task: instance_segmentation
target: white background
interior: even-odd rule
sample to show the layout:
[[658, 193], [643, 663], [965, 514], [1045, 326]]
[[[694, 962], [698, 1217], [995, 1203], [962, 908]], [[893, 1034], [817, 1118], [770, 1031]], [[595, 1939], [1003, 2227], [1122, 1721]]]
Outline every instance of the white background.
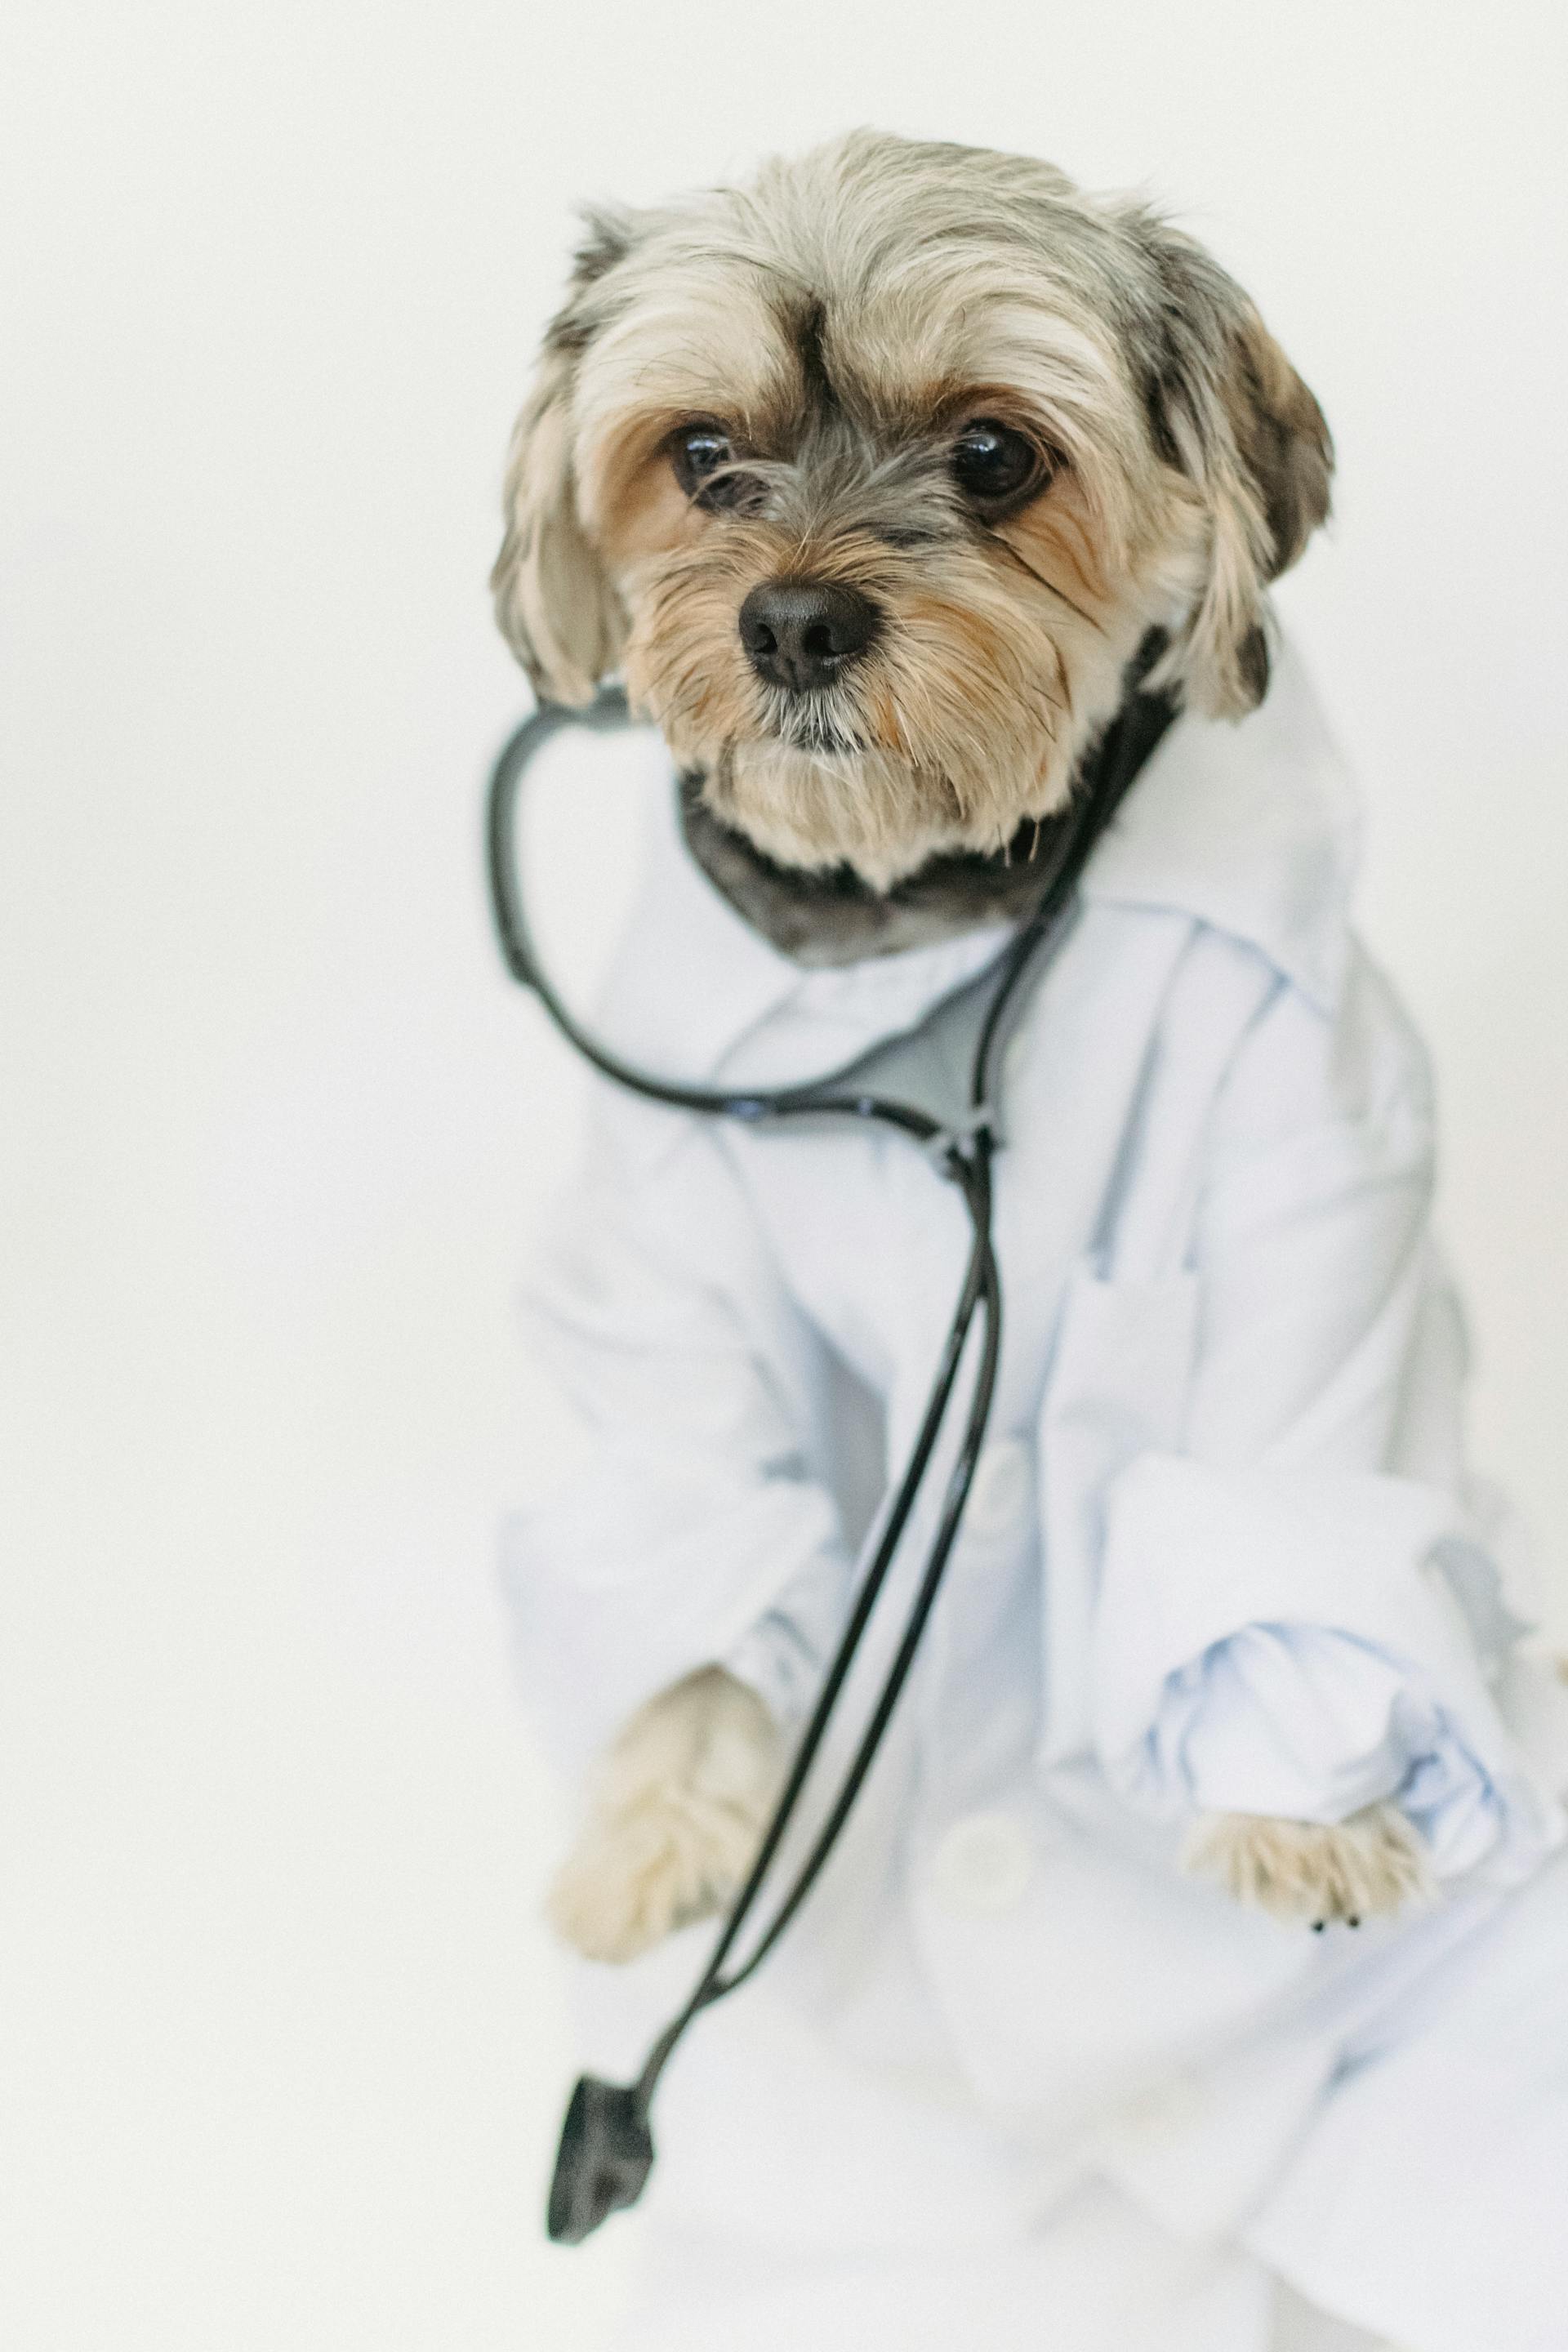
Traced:
[[561, 1175], [575, 1081], [497, 972], [479, 895], [476, 832], [481, 763], [523, 699], [485, 604], [503, 441], [584, 194], [646, 198], [860, 121], [1045, 152], [1095, 184], [1148, 183], [1237, 269], [1326, 404], [1342, 453], [1338, 524], [1281, 599], [1371, 789], [1365, 921], [1434, 1042], [1447, 1107], [1444, 1221], [1478, 1310], [1478, 1440], [1568, 1558], [1568, 803], [1563, 714], [1565, 45], [1554, 6], [1365, 0], [936, 4], [797, 0], [783, 10], [587, 0], [12, 2], [4, 80], [5, 698], [0, 831], [5, 1377], [4, 1626], [0, 2341], [11, 2352], [592, 2352], [616, 2294], [621, 2246], [550, 2254], [536, 2215], [566, 2062], [554, 1969], [535, 1916], [555, 1809], [512, 1707], [491, 1563], [495, 1518], [537, 1465], [550, 1412], [515, 1353], [508, 1300], [542, 1199]]

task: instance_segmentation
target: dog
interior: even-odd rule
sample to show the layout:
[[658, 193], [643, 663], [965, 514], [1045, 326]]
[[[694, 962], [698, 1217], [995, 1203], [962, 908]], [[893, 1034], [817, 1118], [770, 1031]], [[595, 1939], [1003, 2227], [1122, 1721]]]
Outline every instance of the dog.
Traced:
[[[932, 933], [922, 877], [963, 876], [956, 919], [978, 920], [1017, 886], [1018, 845], [1063, 811], [1082, 762], [1118, 709], [1140, 648], [1158, 648], [1144, 685], [1207, 717], [1241, 719], [1265, 698], [1271, 670], [1268, 590], [1329, 515], [1333, 449], [1319, 404], [1236, 281], [1197, 244], [1141, 199], [1089, 195], [1044, 162], [862, 131], [731, 187], [646, 212], [595, 211], [515, 433], [493, 586], [500, 625], [543, 700], [582, 706], [617, 670], [637, 709], [660, 728], [702, 824], [754, 852], [757, 919], [790, 877], [823, 879], [820, 898], [783, 889], [806, 961], [845, 896], [825, 885], [847, 875], [879, 950]], [[584, 1826], [551, 1898], [559, 1932], [590, 1957], [620, 1962], [731, 1901], [754, 1852], [785, 1764], [786, 1736], [759, 1695], [715, 1661], [655, 1697], [627, 1723], [596, 1768]], [[1237, 1812], [1201, 1820], [1187, 1843], [1189, 1865], [1287, 1920], [1357, 1922], [1423, 1895], [1422, 1848], [1399, 1810], [1381, 1802], [1334, 1826]]]

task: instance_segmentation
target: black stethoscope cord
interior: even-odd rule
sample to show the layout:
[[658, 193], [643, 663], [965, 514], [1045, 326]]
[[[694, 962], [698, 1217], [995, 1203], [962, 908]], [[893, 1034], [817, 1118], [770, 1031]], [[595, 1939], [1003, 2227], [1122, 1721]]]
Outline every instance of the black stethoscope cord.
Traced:
[[522, 776], [535, 756], [563, 727], [578, 724], [601, 731], [632, 723], [623, 693], [610, 688], [583, 711], [547, 704], [521, 723], [504, 746], [492, 770], [488, 796], [487, 850], [491, 905], [503, 959], [513, 978], [535, 993], [556, 1029], [603, 1076], [646, 1099], [687, 1111], [731, 1117], [752, 1125], [791, 1117], [842, 1114], [878, 1119], [930, 1144], [942, 1140], [942, 1124], [912, 1107], [861, 1092], [839, 1092], [831, 1076], [788, 1087], [759, 1089], [714, 1088], [656, 1077], [620, 1058], [578, 1022], [552, 983], [536, 946], [518, 881], [517, 814]]
[[[489, 893], [502, 954], [510, 975], [531, 991], [560, 1034], [605, 1077], [652, 1103], [761, 1126], [807, 1117], [845, 1116], [893, 1128], [921, 1146], [963, 1198], [972, 1228], [965, 1274], [909, 1462], [885, 1507], [875, 1547], [751, 1868], [688, 2001], [655, 2041], [637, 2081], [624, 2087], [584, 2076], [576, 2085], [564, 2120], [546, 2220], [552, 2240], [574, 2244], [640, 2195], [654, 2158], [648, 2116], [658, 2080], [695, 2018], [751, 1979], [795, 1918], [824, 1871], [874, 1762], [909, 1677], [956, 1540], [994, 1400], [1002, 1338], [1001, 1283], [992, 1237], [995, 1063], [1008, 1013], [1016, 1007], [1021, 982], [1068, 908], [1087, 861], [1121, 797], [1173, 714], [1164, 699], [1138, 694], [1135, 676], [1122, 729], [1067, 827], [1063, 851], [1033, 912], [998, 959], [967, 1078], [967, 1116], [951, 1124], [920, 1106], [854, 1086], [852, 1069], [783, 1088], [725, 1089], [662, 1079], [623, 1060], [580, 1024], [555, 990], [534, 943], [518, 874], [518, 810], [524, 773], [537, 752], [565, 725], [603, 730], [629, 723], [625, 696], [610, 688], [583, 712], [545, 706], [515, 730], [490, 774], [487, 824]], [[844, 1777], [794, 1877], [748, 1954], [728, 1965], [758, 1905], [801, 1801], [930, 1469], [977, 1316], [982, 1327], [971, 1398], [929, 1554], [891, 1663]]]

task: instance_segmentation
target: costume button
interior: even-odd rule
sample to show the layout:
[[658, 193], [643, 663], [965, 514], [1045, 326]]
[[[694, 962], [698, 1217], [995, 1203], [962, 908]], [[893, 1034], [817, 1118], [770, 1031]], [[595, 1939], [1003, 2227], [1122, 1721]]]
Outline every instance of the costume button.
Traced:
[[1003, 1439], [984, 1449], [977, 1463], [966, 1509], [966, 1524], [971, 1531], [991, 1538], [1015, 1534], [1026, 1519], [1033, 1496], [1033, 1465], [1030, 1446], [1021, 1439]]
[[952, 1826], [941, 1839], [932, 1859], [931, 1880], [936, 1897], [951, 1912], [973, 1916], [996, 1916], [1016, 1907], [1026, 1889], [1035, 1866], [1032, 1843], [1026, 1824], [1011, 1814], [997, 1812], [969, 1816]]

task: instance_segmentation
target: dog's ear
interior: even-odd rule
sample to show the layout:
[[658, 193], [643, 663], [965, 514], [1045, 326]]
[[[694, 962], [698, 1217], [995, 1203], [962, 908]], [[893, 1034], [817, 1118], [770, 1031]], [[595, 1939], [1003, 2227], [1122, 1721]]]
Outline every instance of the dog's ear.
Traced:
[[1268, 680], [1266, 587], [1295, 561], [1329, 510], [1333, 447], [1320, 407], [1238, 285], [1197, 244], [1143, 211], [1131, 220], [1157, 272], [1158, 309], [1145, 386], [1151, 425], [1160, 455], [1187, 477], [1207, 509], [1208, 539], [1203, 583], [1185, 629], [1173, 646], [1167, 674], [1182, 677], [1189, 701], [1215, 715], [1239, 717], [1261, 701]]
[[574, 393], [581, 360], [597, 327], [594, 289], [630, 250], [634, 230], [626, 215], [590, 214], [587, 238], [577, 253], [569, 297], [548, 328], [532, 386], [514, 431], [504, 489], [505, 532], [490, 581], [499, 626], [528, 674], [541, 700], [583, 706], [617, 657], [625, 631], [625, 616], [580, 516], [573, 452]]

